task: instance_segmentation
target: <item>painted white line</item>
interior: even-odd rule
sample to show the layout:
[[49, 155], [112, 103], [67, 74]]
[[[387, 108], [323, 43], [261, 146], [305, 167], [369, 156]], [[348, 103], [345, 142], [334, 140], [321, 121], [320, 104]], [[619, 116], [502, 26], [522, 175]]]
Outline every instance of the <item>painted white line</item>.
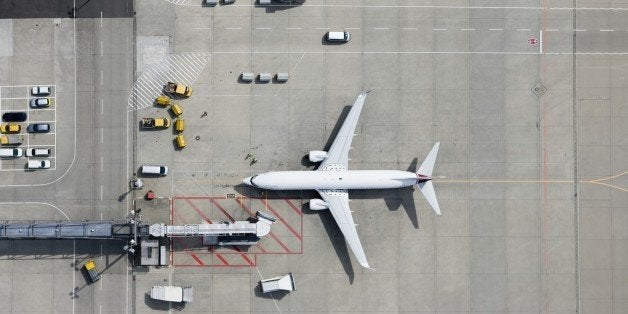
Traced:
[[372, 29], [376, 30], [389, 30], [389, 28], [382, 28], [381, 28], [376, 27]]
[[431, 30], [436, 31], [445, 31], [448, 29], [442, 28], [434, 28]]
[[412, 27], [404, 27], [403, 30], [418, 30], [418, 28]]
[[258, 30], [270, 30], [273, 28], [265, 27], [261, 27], [257, 28], [254, 29]]
[[577, 32], [585, 32], [588, 30], [584, 29], [575, 29], [572, 31]]
[[105, 84], [104, 83], [104, 73], [102, 69], [101, 70], [100, 74], [101, 81], [101, 85]]
[[100, 55], [102, 58], [103, 54], [103, 49], [104, 51], [103, 45], [103, 41], [101, 41], [100, 44]]
[[503, 31], [503, 29], [499, 28], [493, 28], [489, 29], [489, 31]]
[[474, 31], [477, 29], [471, 28], [463, 28], [459, 30], [463, 31]]
[[104, 158], [105, 157], [101, 156], [100, 163], [100, 172], [104, 172]]
[[104, 128], [101, 128], [101, 139], [100, 143], [104, 143]]
[[103, 13], [101, 10], [100, 15], [100, 28], [104, 27], [103, 26]]
[[560, 30], [558, 29], [547, 29], [544, 31], [549, 32], [557, 32]]
[[211, 30], [211, 28], [207, 27], [199, 27], [194, 29], [198, 30]]
[[524, 28], [526, 29], [522, 28], [515, 29], [518, 31], [531, 31], [531, 29]]
[[298, 27], [288, 27], [284, 29], [288, 30], [299, 30], [302, 28]]
[[543, 31], [541, 30], [539, 30], [539, 53], [542, 54], [543, 54]]
[[615, 30], [609, 29], [601, 29], [598, 31], [603, 32], [612, 32]]
[[318, 30], [329, 30], [332, 28], [327, 28], [324, 27], [320, 28], [315, 28]]
[[347, 30], [358, 30], [361, 28], [344, 28]]
[[101, 98], [101, 115], [104, 115], [104, 99]]
[[242, 28], [240, 27], [228, 27], [224, 29], [231, 30], [239, 30]]
[[103, 185], [100, 185], [100, 199], [102, 202], [103, 198], [103, 191], [104, 189]]

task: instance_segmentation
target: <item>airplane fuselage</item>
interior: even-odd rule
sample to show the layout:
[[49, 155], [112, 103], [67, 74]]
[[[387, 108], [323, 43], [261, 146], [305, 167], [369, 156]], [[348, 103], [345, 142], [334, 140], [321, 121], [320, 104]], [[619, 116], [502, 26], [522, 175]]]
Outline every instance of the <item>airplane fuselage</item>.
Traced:
[[269, 172], [256, 175], [245, 179], [244, 182], [252, 186], [264, 189], [273, 190], [326, 190], [343, 189], [347, 190], [352, 189], [386, 189], [406, 187], [417, 183], [417, 176], [415, 173], [396, 170], [348, 170], [346, 171], [289, 171]]

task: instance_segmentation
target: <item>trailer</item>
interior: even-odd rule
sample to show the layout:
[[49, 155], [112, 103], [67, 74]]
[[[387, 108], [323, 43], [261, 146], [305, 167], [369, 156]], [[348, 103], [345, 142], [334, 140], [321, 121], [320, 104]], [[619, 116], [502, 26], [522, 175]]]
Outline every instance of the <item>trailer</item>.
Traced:
[[190, 87], [180, 84], [172, 82], [168, 82], [164, 88], [164, 91], [169, 94], [173, 94], [179, 96], [186, 97], [190, 97], [192, 94], [192, 90]]
[[100, 279], [100, 275], [95, 263], [93, 260], [89, 260], [84, 266], [85, 271], [86, 271], [89, 276], [92, 283], [96, 282]]
[[170, 302], [193, 302], [193, 287], [162, 286], [153, 286], [150, 292], [150, 297], [155, 300]]
[[142, 128], [150, 129], [155, 128], [167, 128], [170, 126], [171, 122], [169, 118], [163, 117], [165, 118], [142, 118]]

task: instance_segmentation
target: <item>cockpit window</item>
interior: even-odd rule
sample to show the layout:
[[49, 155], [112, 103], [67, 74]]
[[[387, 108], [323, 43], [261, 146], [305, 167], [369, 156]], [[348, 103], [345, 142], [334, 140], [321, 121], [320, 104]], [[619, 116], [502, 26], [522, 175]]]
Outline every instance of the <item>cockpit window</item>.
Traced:
[[256, 187], [258, 186], [254, 183], [254, 179], [259, 175], [255, 175], [251, 177], [250, 182], [254, 187]]

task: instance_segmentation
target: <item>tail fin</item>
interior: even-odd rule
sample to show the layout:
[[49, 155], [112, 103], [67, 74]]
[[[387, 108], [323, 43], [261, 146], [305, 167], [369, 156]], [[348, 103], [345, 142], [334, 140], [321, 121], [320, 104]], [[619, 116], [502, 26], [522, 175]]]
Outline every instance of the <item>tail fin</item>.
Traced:
[[[436, 196], [431, 178], [440, 143], [438, 141], [434, 146], [421, 165], [416, 173], [419, 179], [416, 184], [418, 188], [422, 193], [437, 215], [441, 215], [440, 208]], [[419, 180], [423, 177], [427, 180]]]

